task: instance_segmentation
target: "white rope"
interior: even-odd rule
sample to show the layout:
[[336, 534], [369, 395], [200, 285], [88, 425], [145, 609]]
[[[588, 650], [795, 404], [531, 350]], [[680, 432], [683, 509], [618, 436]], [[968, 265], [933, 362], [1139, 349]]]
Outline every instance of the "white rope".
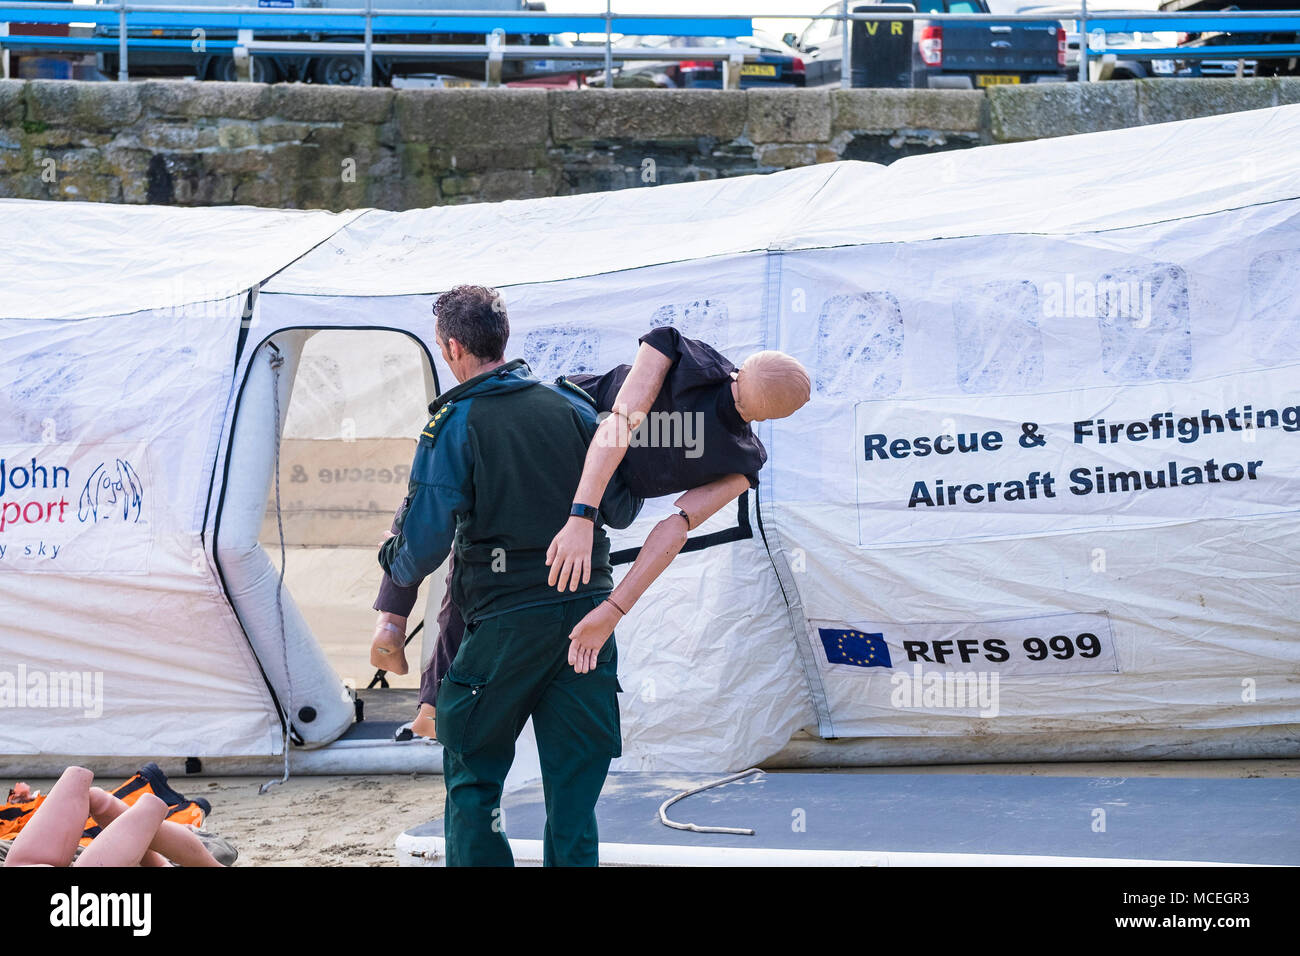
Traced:
[[274, 473], [275, 507], [279, 539], [280, 567], [276, 593], [276, 604], [282, 648], [282, 660], [285, 678], [285, 717], [283, 725], [283, 771], [281, 779], [268, 781], [259, 786], [259, 794], [266, 794], [273, 785], [286, 783], [290, 775], [291, 724], [293, 713], [292, 680], [289, 670], [287, 639], [282, 598], [286, 565], [285, 538], [282, 519], [280, 481], [280, 458], [281, 428], [279, 394], [279, 373], [284, 361], [282, 354], [271, 343], [269, 355], [269, 361], [273, 376], [273, 393], [275, 417], [275, 468]]
[[737, 828], [713, 826], [702, 826], [690, 823], [682, 823], [669, 820], [666, 815], [667, 809], [677, 802], [697, 793], [733, 782], [753, 774], [762, 773], [761, 768], [751, 768], [742, 772], [703, 785], [674, 796], [661, 805], [658, 811], [659, 821], [666, 826], [676, 829], [702, 833], [716, 833], [754, 836], [755, 830], [748, 828]]

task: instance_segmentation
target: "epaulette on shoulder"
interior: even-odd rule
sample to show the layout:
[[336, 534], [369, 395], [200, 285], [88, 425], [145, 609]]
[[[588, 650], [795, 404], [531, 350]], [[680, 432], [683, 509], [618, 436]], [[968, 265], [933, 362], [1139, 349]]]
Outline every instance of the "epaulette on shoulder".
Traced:
[[449, 416], [454, 403], [448, 402], [439, 407], [428, 422], [422, 431], [420, 441], [431, 445], [435, 443], [440, 429]]
[[556, 385], [573, 393], [580, 397], [588, 404], [595, 408], [596, 403], [594, 399], [583, 389], [572, 382], [565, 376], [559, 376], [555, 381]]

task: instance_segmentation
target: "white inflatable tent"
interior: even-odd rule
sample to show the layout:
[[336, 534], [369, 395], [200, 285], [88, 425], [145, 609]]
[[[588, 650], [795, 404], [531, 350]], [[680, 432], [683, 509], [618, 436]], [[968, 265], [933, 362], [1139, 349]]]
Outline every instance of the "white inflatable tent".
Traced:
[[[23, 241], [3, 249], [0, 583], [0, 749], [17, 767], [68, 756], [203, 757], [213, 764], [280, 753], [285, 711], [302, 749], [337, 750], [355, 715], [350, 693], [325, 659], [258, 539], [298, 358], [317, 329], [407, 334], [427, 351], [426, 394], [452, 381], [432, 342], [431, 301], [460, 281], [502, 287], [511, 313], [513, 349], [543, 377], [628, 362], [644, 330], [667, 322], [739, 359], [756, 348], [783, 348], [814, 373], [814, 400], [794, 419], [760, 426], [771, 457], [758, 493], [700, 530], [708, 546], [679, 559], [620, 631], [625, 750], [619, 769], [725, 770], [781, 755], [785, 763], [1295, 754], [1300, 697], [1296, 694], [1300, 303], [1291, 292], [1300, 252], [1300, 106], [1153, 127], [907, 158], [888, 167], [843, 162], [775, 174], [603, 194], [409, 211], [331, 213], [0, 202], [0, 222]], [[655, 501], [615, 546], [632, 548], [669, 504]]]

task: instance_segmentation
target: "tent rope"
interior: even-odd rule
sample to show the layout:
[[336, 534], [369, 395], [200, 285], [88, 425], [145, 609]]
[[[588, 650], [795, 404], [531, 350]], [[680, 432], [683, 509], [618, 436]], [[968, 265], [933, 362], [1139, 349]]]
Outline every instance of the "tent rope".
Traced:
[[759, 768], [752, 768], [683, 792], [664, 802], [657, 811], [660, 823], [671, 828], [695, 832], [743, 835], [755, 835], [755, 830], [748, 828], [740, 828], [700, 825], [669, 820], [666, 814], [667, 809], [675, 803], [700, 792], [727, 784], [751, 775], [764, 772]]
[[289, 668], [283, 600], [283, 593], [286, 565], [286, 552], [281, 505], [280, 468], [281, 425], [279, 395], [280, 371], [284, 362], [283, 356], [274, 343], [270, 343], [269, 363], [273, 378], [273, 395], [275, 418], [275, 451], [274, 474], [275, 506], [279, 541], [280, 567], [276, 593], [276, 605], [282, 649], [285, 680], [285, 718], [283, 722], [283, 771], [281, 779], [267, 781], [259, 787], [259, 794], [266, 794], [273, 785], [286, 783], [290, 775], [291, 724], [293, 711], [292, 681]]

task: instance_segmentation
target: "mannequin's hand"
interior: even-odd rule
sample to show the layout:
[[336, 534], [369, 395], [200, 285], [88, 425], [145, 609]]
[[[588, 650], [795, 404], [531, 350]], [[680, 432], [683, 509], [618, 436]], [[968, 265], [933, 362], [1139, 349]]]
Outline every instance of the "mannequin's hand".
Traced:
[[621, 615], [609, 602], [603, 602], [588, 613], [574, 628], [570, 635], [569, 662], [580, 675], [596, 669], [599, 652], [613, 632]]
[[589, 584], [591, 574], [591, 556], [594, 533], [594, 522], [584, 518], [572, 515], [548, 547], [546, 564], [550, 569], [548, 584], [560, 591], [576, 591], [580, 584]]

